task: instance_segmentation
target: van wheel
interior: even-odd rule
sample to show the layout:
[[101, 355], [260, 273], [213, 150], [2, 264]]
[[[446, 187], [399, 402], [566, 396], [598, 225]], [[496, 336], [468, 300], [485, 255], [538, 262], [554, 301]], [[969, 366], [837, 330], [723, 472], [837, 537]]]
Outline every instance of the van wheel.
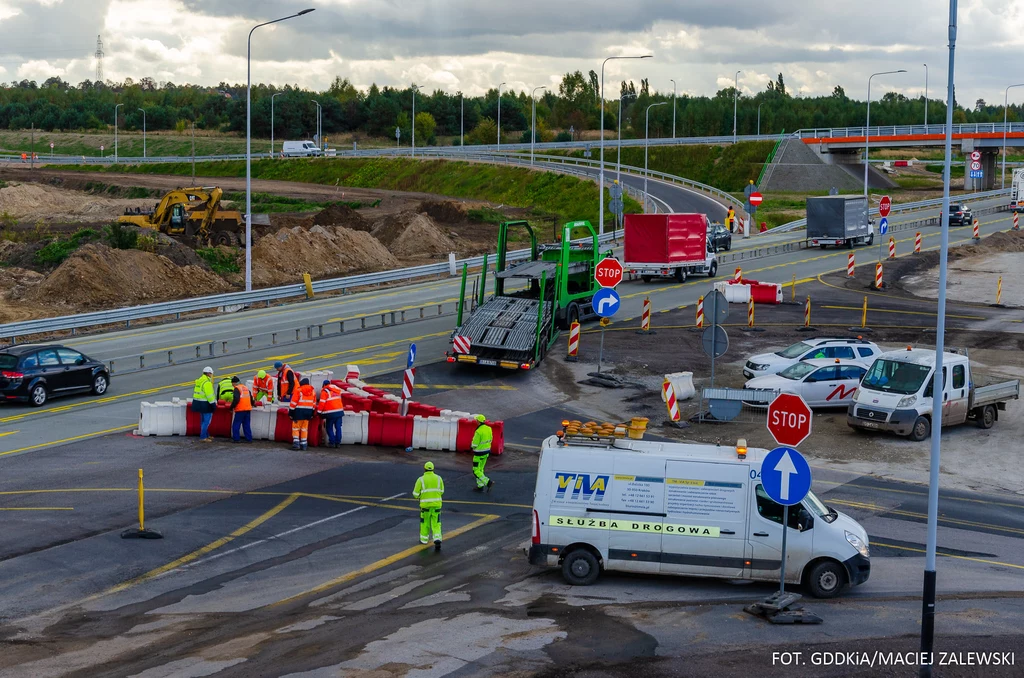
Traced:
[[845, 573], [842, 566], [834, 561], [822, 561], [813, 567], [807, 578], [807, 585], [812, 596], [816, 598], [834, 598], [841, 592], [845, 579]]
[[996, 411], [994, 406], [989, 405], [982, 408], [981, 412], [976, 421], [979, 428], [984, 429], [992, 428], [996, 420]]
[[929, 418], [920, 415], [915, 421], [910, 434], [909, 437], [912, 441], [919, 442], [924, 440], [929, 437], [931, 430], [931, 424]]
[[577, 549], [565, 556], [562, 565], [562, 574], [566, 582], [575, 586], [586, 586], [595, 583], [600, 573], [600, 566], [596, 557], [586, 549]]
[[713, 261], [708, 271], [708, 278], [714, 278], [717, 274], [718, 266], [717, 261]]

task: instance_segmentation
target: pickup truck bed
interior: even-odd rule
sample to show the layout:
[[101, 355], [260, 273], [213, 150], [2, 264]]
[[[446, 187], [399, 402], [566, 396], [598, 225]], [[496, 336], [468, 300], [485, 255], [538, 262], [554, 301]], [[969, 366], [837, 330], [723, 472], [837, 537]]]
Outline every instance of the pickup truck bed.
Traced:
[[1008, 381], [975, 388], [971, 398], [970, 409], [993, 404], [1001, 404], [1009, 400], [1015, 400], [1019, 398], [1020, 384], [1019, 380]]

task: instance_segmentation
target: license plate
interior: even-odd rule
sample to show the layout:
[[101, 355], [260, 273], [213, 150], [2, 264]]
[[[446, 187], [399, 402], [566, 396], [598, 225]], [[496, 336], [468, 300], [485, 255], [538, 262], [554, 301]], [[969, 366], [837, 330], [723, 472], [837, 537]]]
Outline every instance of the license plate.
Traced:
[[754, 376], [751, 372], [747, 370], [743, 370], [743, 375], [747, 378], [753, 378]]
[[878, 429], [880, 426], [880, 424], [876, 422], [862, 421], [861, 426], [865, 428]]
[[477, 362], [481, 365], [488, 366], [497, 366], [497, 360], [492, 360], [482, 359]]

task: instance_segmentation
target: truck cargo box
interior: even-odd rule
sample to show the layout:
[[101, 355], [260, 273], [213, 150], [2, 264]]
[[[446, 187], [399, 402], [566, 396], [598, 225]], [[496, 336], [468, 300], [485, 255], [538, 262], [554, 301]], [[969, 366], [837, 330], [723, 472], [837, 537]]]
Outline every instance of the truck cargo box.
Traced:
[[704, 262], [707, 255], [706, 245], [709, 223], [705, 214], [629, 214], [625, 216], [624, 230], [625, 234], [624, 258], [627, 268], [632, 264], [659, 264], [676, 265], [686, 263]]
[[849, 241], [863, 242], [871, 236], [872, 230], [869, 224], [867, 199], [863, 195], [810, 196], [806, 201], [807, 216], [806, 239], [819, 241], [823, 244], [845, 244]]

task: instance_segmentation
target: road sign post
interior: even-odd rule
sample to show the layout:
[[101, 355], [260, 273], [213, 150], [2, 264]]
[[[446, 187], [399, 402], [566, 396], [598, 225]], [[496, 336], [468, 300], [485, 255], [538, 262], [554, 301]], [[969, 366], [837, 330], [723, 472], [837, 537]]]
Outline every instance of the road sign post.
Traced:
[[624, 274], [624, 269], [621, 263], [616, 259], [611, 257], [607, 257], [600, 261], [595, 269], [595, 281], [603, 288], [614, 288], [622, 281]]
[[[592, 297], [592, 305], [595, 313], [600, 317], [601, 335], [599, 352], [598, 373], [600, 373], [603, 359], [603, 355], [604, 333], [605, 327], [611, 323], [610, 319], [619, 309], [621, 305], [621, 300], [619, 296], [612, 287], [603, 287]], [[621, 264], [620, 266], [620, 280], [621, 278]], [[609, 261], [608, 258], [603, 261]]]
[[800, 395], [783, 393], [775, 398], [769, 405], [767, 415], [767, 428], [779, 445], [794, 447], [798, 446], [810, 435], [812, 426], [812, 411]]

